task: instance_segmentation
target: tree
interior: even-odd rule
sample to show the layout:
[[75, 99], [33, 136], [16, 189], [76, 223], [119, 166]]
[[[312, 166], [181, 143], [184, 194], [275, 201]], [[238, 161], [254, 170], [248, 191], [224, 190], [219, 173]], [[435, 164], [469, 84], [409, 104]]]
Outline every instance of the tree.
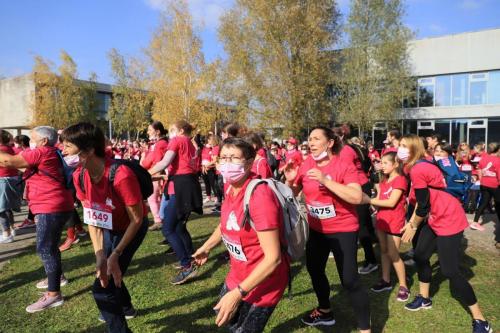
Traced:
[[201, 40], [194, 30], [191, 16], [189, 12], [187, 2], [183, 1], [171, 1], [162, 12], [159, 25], [153, 35], [146, 53], [150, 61], [152, 70], [150, 87], [154, 96], [153, 109], [153, 117], [167, 124], [183, 118], [188, 121], [197, 121], [206, 116], [206, 108], [207, 104], [202, 102], [207, 83], [211, 76], [210, 71], [206, 67], [201, 47]]
[[35, 95], [33, 100], [32, 109], [33, 116], [32, 121], [32, 126], [43, 125], [48, 125], [58, 129], [63, 128], [80, 121], [95, 121], [96, 117], [94, 112], [96, 88], [96, 77], [94, 73], [88, 82], [82, 82], [77, 79], [77, 65], [68, 53], [61, 49], [60, 57], [61, 63], [56, 73], [53, 69], [53, 64], [49, 61], [44, 59], [40, 56], [35, 56], [35, 64], [32, 72], [35, 84]]
[[232, 83], [232, 99], [239, 109], [250, 114], [249, 120], [253, 120], [260, 128], [284, 127], [285, 132], [297, 134], [306, 127], [312, 119], [318, 122], [329, 121], [331, 102], [326, 93], [326, 88], [332, 79], [331, 68], [333, 57], [329, 51], [338, 40], [338, 12], [334, 0], [305, 1], [301, 0], [237, 0], [235, 6], [222, 17], [219, 35], [229, 56], [227, 67], [229, 79]]
[[340, 120], [349, 122], [357, 126], [362, 131], [369, 130], [375, 121], [395, 119], [401, 109], [403, 99], [410, 94], [412, 83], [407, 44], [414, 34], [401, 22], [405, 13], [401, 0], [352, 0], [350, 14], [346, 27], [347, 39], [346, 48], [342, 50], [342, 61], [339, 74], [336, 81], [336, 87], [339, 93], [338, 110]]
[[147, 90], [145, 69], [143, 63], [137, 59], [131, 58], [128, 63], [122, 55], [115, 49], [111, 49], [108, 54], [115, 83], [112, 88], [113, 94], [109, 110], [109, 119], [111, 120], [115, 133], [120, 134], [127, 133], [130, 139], [130, 134], [133, 133], [137, 136], [141, 130], [145, 128], [150, 119], [151, 105], [152, 103], [150, 94]]

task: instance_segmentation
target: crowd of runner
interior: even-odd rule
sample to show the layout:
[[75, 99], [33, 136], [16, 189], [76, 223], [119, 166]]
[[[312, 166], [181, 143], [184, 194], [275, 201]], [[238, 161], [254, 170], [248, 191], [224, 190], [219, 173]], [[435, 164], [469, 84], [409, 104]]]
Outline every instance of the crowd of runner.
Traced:
[[[177, 256], [178, 270], [171, 283], [178, 286], [196, 278], [199, 268], [209, 260], [212, 249], [222, 243], [227, 249], [224, 259], [229, 261], [230, 268], [216, 304], [216, 326], [226, 325], [231, 332], [261, 332], [291, 282], [290, 263], [295, 259], [292, 254], [287, 221], [300, 219], [300, 215], [291, 218], [275, 186], [288, 188], [304, 209], [309, 230], [305, 235], [303, 248], [305, 263], [318, 304], [301, 319], [308, 326], [328, 326], [336, 324], [330, 301], [330, 282], [325, 271], [329, 256], [333, 256], [342, 287], [348, 292], [358, 329], [362, 332], [371, 332], [370, 293], [358, 276], [379, 271], [380, 279], [370, 290], [379, 293], [398, 288], [395, 301], [404, 302], [404, 309], [416, 311], [433, 307], [429, 292], [432, 281], [430, 258], [436, 251], [442, 274], [449, 280], [452, 293], [470, 309], [473, 333], [493, 332], [480, 309], [473, 288], [459, 271], [463, 233], [467, 227], [482, 233], [485, 229], [479, 221], [485, 210], [497, 212], [495, 246], [500, 249], [500, 148], [498, 143], [468, 145], [465, 141], [455, 147], [436, 134], [423, 138], [413, 134], [402, 135], [397, 128], [389, 131], [381, 149], [352, 135], [349, 126], [313, 128], [303, 143], [292, 137], [282, 141], [269, 141], [261, 134], [232, 123], [223, 127], [219, 133], [200, 133], [184, 120], [165, 126], [156, 120], [147, 127], [147, 138], [137, 141], [108, 140], [100, 128], [90, 123], [78, 123], [59, 131], [47, 126], [35, 127], [28, 136], [14, 136], [2, 129], [0, 135], [0, 206], [1, 244], [14, 242], [17, 229], [36, 227], [36, 249], [48, 277], [35, 285], [48, 291], [25, 310], [32, 313], [63, 305], [64, 301], [60, 288], [68, 283], [63, 273], [61, 255], [89, 233], [96, 259], [96, 277], [91, 292], [109, 332], [130, 332], [126, 320], [135, 317], [136, 312], [123, 278], [132, 259], [149, 231], [161, 230], [169, 254]], [[220, 223], [202, 246], [195, 250], [187, 224], [192, 213], [203, 214], [204, 207], [213, 207], [212, 213], [220, 215]], [[399, 248], [403, 242], [412, 244], [408, 264], [415, 264], [418, 276], [418, 293], [411, 296], [405, 266]], [[20, 225], [14, 227], [14, 212], [19, 211], [23, 201], [28, 203], [29, 215]], [[364, 262], [357, 262], [358, 241], [364, 253]], [[467, 221], [466, 213], [474, 213], [473, 221]], [[373, 250], [376, 241], [380, 250], [380, 257]], [[391, 266], [398, 280], [391, 282]], [[61, 242], [62, 230], [66, 228], [66, 239]]]

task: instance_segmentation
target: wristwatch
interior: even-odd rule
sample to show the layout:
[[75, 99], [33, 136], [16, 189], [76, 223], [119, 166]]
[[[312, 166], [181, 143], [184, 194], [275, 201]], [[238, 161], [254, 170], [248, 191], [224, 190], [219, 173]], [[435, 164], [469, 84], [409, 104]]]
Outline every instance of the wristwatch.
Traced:
[[241, 287], [239, 284], [237, 287], [239, 291], [242, 296], [242, 297], [246, 297], [248, 294], [249, 293], [242, 288]]

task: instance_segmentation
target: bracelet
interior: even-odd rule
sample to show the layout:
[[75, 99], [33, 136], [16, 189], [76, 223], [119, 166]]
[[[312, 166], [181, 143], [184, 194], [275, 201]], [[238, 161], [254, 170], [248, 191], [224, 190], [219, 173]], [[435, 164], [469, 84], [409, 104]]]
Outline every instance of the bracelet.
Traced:
[[242, 297], [246, 297], [248, 294], [248, 292], [244, 290], [243, 289], [239, 284], [237, 287], [239, 291], [242, 296]]

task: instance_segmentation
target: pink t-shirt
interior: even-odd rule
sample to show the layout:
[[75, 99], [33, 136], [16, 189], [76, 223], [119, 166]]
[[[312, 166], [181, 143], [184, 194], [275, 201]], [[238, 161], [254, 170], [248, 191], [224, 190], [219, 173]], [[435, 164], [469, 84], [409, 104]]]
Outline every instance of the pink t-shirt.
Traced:
[[197, 171], [197, 157], [196, 150], [189, 137], [183, 136], [177, 136], [169, 142], [167, 150], [175, 152], [176, 156], [171, 164], [172, 168], [168, 170], [170, 176], [187, 174], [195, 174]]
[[[256, 231], [248, 223], [241, 229], [244, 217], [243, 201], [245, 190], [250, 180], [256, 176], [252, 174], [243, 187], [236, 195], [232, 195], [232, 187], [228, 188], [221, 210], [220, 228], [224, 242], [230, 254], [230, 268], [225, 282], [230, 290], [235, 288], [246, 279], [264, 257], [264, 253], [261, 247]], [[255, 190], [250, 200], [250, 216], [257, 231], [280, 229], [280, 244], [286, 244], [284, 237], [282, 209], [273, 191], [267, 185], [259, 185]], [[272, 274], [251, 291], [243, 300], [251, 304], [262, 307], [275, 306], [281, 298], [288, 284], [289, 258], [287, 254], [283, 252], [281, 262]]]
[[30, 210], [35, 214], [65, 212], [72, 211], [74, 208], [73, 196], [70, 190], [65, 188], [65, 184], [62, 164], [58, 156], [56, 147], [50, 147], [45, 146], [30, 150], [26, 150], [20, 153], [29, 166], [25, 173], [25, 177], [35, 172], [26, 182], [26, 192]]
[[251, 172], [255, 173], [257, 175], [262, 179], [272, 178], [272, 174], [271, 169], [268, 163], [266, 158], [261, 158], [259, 159], [255, 159], [253, 164], [252, 167]]
[[[0, 177], [16, 177], [18, 174], [18, 170], [12, 168], [0, 167]], [[14, 150], [11, 146], [1, 145], [0, 146], [0, 151], [6, 153], [10, 155], [14, 155], [16, 154]]]
[[296, 185], [302, 185], [307, 208], [309, 225], [311, 229], [326, 234], [344, 232], [356, 232], [359, 228], [358, 218], [357, 216], [355, 206], [346, 202], [333, 193], [317, 181], [311, 179], [307, 176], [307, 172], [313, 168], [317, 168], [331, 180], [344, 185], [355, 183], [359, 183], [358, 173], [354, 165], [349, 163], [337, 156], [333, 156], [329, 163], [325, 166], [319, 168], [312, 157], [307, 158], [300, 167], [295, 182]]
[[394, 234], [399, 234], [404, 225], [406, 216], [406, 196], [405, 194], [408, 189], [406, 177], [402, 176], [397, 176], [392, 181], [384, 180], [379, 184], [380, 195], [377, 197], [381, 200], [385, 200], [389, 199], [394, 189], [402, 190], [403, 193], [395, 207], [389, 208], [380, 207], [377, 214], [376, 228], [382, 231]]
[[358, 182], [361, 186], [362, 185], [366, 184], [369, 180], [367, 175], [364, 171], [362, 167], [362, 165], [357, 153], [355, 152], [353, 148], [347, 145], [345, 145], [340, 152], [339, 155], [340, 158], [345, 160], [345, 161], [354, 165], [356, 169], [356, 171], [358, 175]]
[[480, 182], [482, 186], [485, 186], [491, 188], [497, 188], [499, 185], [500, 161], [500, 158], [496, 156], [485, 154], [483, 154], [481, 159], [479, 162], [478, 167], [481, 171], [481, 178]]
[[468, 222], [462, 206], [459, 200], [443, 190], [433, 189], [440, 188], [444, 189], [446, 185], [445, 179], [442, 173], [437, 166], [427, 163], [418, 163], [413, 166], [410, 172], [411, 185], [413, 190], [429, 188], [430, 198], [430, 209], [428, 221], [429, 225], [438, 236], [447, 236], [456, 234], [462, 231], [468, 227]]

